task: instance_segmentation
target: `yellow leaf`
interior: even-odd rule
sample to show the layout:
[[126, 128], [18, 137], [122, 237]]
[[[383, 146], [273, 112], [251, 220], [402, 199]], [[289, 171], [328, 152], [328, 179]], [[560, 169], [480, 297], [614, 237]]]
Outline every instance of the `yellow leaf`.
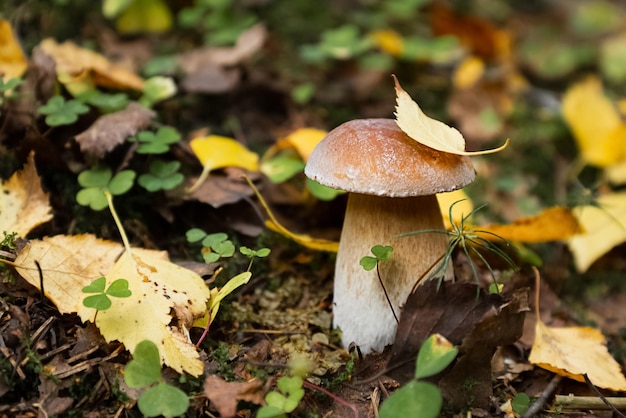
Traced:
[[[445, 227], [448, 231], [452, 229], [452, 225], [451, 220], [456, 226], [460, 224], [464, 216], [468, 216], [474, 208], [472, 201], [462, 188], [454, 191], [445, 193], [440, 193], [436, 195], [444, 222]], [[452, 213], [452, 221], [450, 218], [450, 208], [453, 204]]]
[[586, 374], [594, 386], [616, 391], [626, 391], [626, 379], [622, 373], [619, 365], [607, 350], [604, 336], [597, 330], [587, 327], [573, 327], [555, 328], [546, 326], [540, 319], [539, 295], [540, 283], [539, 271], [535, 268], [536, 291], [535, 296], [535, 308], [537, 320], [535, 331], [535, 339], [529, 357], [529, 362], [545, 369], [580, 382], [585, 382], [583, 375]]
[[626, 160], [619, 163], [610, 166], [606, 168], [606, 172], [608, 180], [612, 183], [617, 185], [621, 185], [626, 183]]
[[469, 88], [476, 84], [477, 81], [481, 78], [484, 73], [485, 67], [483, 60], [475, 56], [470, 56], [462, 62], [456, 69], [453, 75], [453, 83], [456, 88], [463, 89]]
[[279, 223], [273, 214], [262, 196], [252, 182], [246, 177], [246, 181], [254, 191], [261, 204], [265, 210], [269, 218], [265, 223], [268, 228], [292, 240], [305, 247], [320, 251], [337, 252], [339, 247], [339, 242], [331, 241], [323, 239], [317, 239], [305, 234], [296, 234], [291, 232]]
[[172, 14], [166, 3], [162, 0], [134, 0], [121, 14], [116, 21], [117, 30], [122, 34], [133, 34], [145, 32], [150, 33], [162, 33], [168, 31], [172, 25]]
[[302, 158], [304, 162], [308, 161], [309, 156], [317, 144], [325, 137], [327, 133], [326, 131], [314, 128], [300, 128], [291, 133], [281, 141], [286, 141], [291, 144]]
[[[128, 288], [133, 294], [127, 298], [116, 298], [109, 310], [99, 311], [95, 322], [106, 341], [121, 341], [129, 351], [133, 351], [138, 343], [147, 339], [152, 341], [158, 346], [162, 362], [180, 373], [186, 372], [194, 376], [199, 376], [203, 371], [203, 364], [195, 347], [189, 339], [187, 332], [195, 319], [203, 316], [206, 312], [210, 291], [200, 276], [190, 270], [183, 268], [168, 261], [149, 255], [132, 255], [125, 252], [105, 275], [110, 282], [121, 277], [129, 282]], [[78, 313], [83, 321], [93, 320], [95, 311], [80, 304]], [[168, 325], [173, 321], [173, 314], [176, 318], [177, 327]]]
[[49, 38], [43, 40], [39, 46], [46, 54], [52, 57], [55, 62], [58, 79], [71, 93], [75, 95], [97, 86], [120, 89], [129, 89], [143, 92], [144, 80], [132, 72], [118, 65], [112, 63], [100, 54], [80, 47], [69, 41], [59, 44], [54, 40]]
[[472, 156], [493, 153], [500, 151], [508, 146], [509, 140], [499, 147], [494, 149], [482, 151], [470, 152], [465, 151], [465, 140], [459, 131], [437, 120], [430, 118], [423, 112], [419, 106], [400, 85], [396, 77], [394, 75], [396, 95], [397, 93], [396, 120], [399, 127], [409, 136], [413, 139], [422, 144], [439, 151], [460, 155], [467, 155]]
[[[95, 311], [82, 305], [85, 295], [81, 289], [98, 277], [105, 276], [108, 283], [120, 278], [127, 279], [132, 295], [128, 298], [115, 298], [111, 309], [97, 313], [96, 324], [108, 341], [117, 340], [123, 343], [129, 351], [133, 351], [137, 343], [144, 339], [150, 339], [158, 345], [164, 362], [179, 372], [185, 371], [195, 376], [202, 374], [202, 364], [194, 347], [182, 333], [195, 319], [204, 315], [210, 292], [201, 277], [191, 271], [170, 263], [161, 252], [133, 249], [133, 259], [128, 255], [120, 244], [102, 240], [86, 234], [77, 236], [56, 236], [28, 242], [15, 261], [17, 272], [28, 282], [40, 290], [40, 278], [35, 261], [39, 263], [42, 269], [45, 294], [57, 307], [60, 313], [78, 313], [83, 321], [93, 320]], [[174, 321], [173, 314], [182, 330], [168, 325]]]
[[190, 141], [190, 147], [203, 166], [208, 167], [209, 171], [217, 169], [231, 166], [243, 168], [250, 171], [258, 171], [258, 155], [250, 151], [243, 145], [234, 139], [221, 136], [211, 135], [206, 137], [196, 138]]
[[372, 32], [370, 35], [376, 45], [383, 51], [393, 56], [397, 57], [401, 55], [404, 49], [404, 42], [402, 38], [399, 33], [391, 29], [385, 30], [380, 30]]
[[21, 77], [27, 68], [27, 60], [19, 44], [15, 38], [13, 31], [9, 22], [5, 20], [0, 19], [0, 77], [2, 77], [5, 82], [12, 78]]
[[31, 153], [26, 164], [22, 170], [13, 174], [8, 180], [0, 185], [0, 231], [17, 232], [18, 236], [24, 237], [34, 228], [50, 220], [52, 216], [47, 193], [42, 190], [40, 180], [34, 162], [34, 155]]
[[563, 117], [572, 131], [578, 146], [581, 157], [587, 163], [595, 166], [606, 167], [626, 159], [626, 127], [623, 123], [617, 108], [604, 94], [600, 81], [595, 77], [590, 77], [569, 88], [563, 97], [562, 106]]
[[530, 243], [565, 240], [580, 232], [581, 228], [577, 219], [569, 208], [556, 206], [556, 207], [549, 208], [534, 216], [517, 219], [511, 224], [501, 225], [490, 225], [477, 227], [474, 232], [478, 235], [488, 240], [494, 241], [499, 239], [498, 237], [511, 241]]
[[596, 200], [597, 206], [579, 206], [574, 209], [574, 213], [585, 232], [572, 237], [567, 241], [568, 246], [574, 257], [575, 266], [579, 272], [584, 272], [600, 257], [610, 251], [613, 247], [626, 241], [626, 192], [620, 192], [601, 196]]

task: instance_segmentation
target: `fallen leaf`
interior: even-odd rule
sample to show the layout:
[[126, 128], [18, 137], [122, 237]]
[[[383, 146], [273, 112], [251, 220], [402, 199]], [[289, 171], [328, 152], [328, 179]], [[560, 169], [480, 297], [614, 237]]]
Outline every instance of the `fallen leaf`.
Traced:
[[626, 125], [623, 121], [614, 103], [605, 96], [600, 80], [595, 77], [589, 77], [584, 80], [571, 86], [566, 92], [562, 101], [562, 111], [564, 119], [572, 131], [582, 158], [588, 164], [600, 167], [607, 167], [626, 160]]
[[535, 331], [535, 339], [529, 357], [529, 362], [557, 374], [583, 383], [585, 373], [594, 386], [615, 391], [626, 391], [626, 379], [622, 373], [619, 365], [607, 350], [605, 337], [598, 330], [588, 327], [569, 327], [557, 328], [549, 327], [541, 321], [539, 313], [539, 284], [539, 272], [535, 270], [537, 286], [536, 304], [535, 305], [537, 320]]
[[46, 38], [39, 45], [40, 49], [53, 58], [56, 64], [57, 79], [74, 95], [92, 89], [97, 86], [119, 89], [129, 89], [143, 92], [144, 83], [143, 79], [134, 73], [122, 67], [111, 62], [101, 54], [79, 47], [70, 40], [59, 44], [54, 39]]
[[[211, 175], [190, 193], [183, 195], [184, 200], [196, 200], [210, 205], [215, 208], [238, 202], [254, 194], [242, 178], [243, 170], [237, 169], [227, 170], [224, 175]], [[186, 186], [191, 186], [196, 180], [190, 180]]]
[[509, 140], [499, 147], [494, 149], [482, 151], [470, 152], [465, 151], [465, 140], [459, 131], [437, 120], [430, 118], [423, 112], [419, 106], [401, 86], [398, 81], [394, 76], [396, 95], [397, 93], [396, 120], [399, 127], [409, 136], [416, 141], [422, 144], [439, 151], [460, 155], [480, 155], [498, 152], [502, 150], [508, 146]]
[[265, 222], [266, 226], [271, 230], [275, 231], [301, 245], [308, 248], [320, 251], [337, 252], [340, 244], [338, 242], [315, 238], [305, 234], [296, 234], [291, 232], [279, 223], [273, 214], [262, 196], [258, 190], [250, 180], [246, 178], [247, 183], [254, 191], [256, 195], [267, 214], [270, 219]]
[[[458, 189], [453, 192], [439, 193], [436, 195], [444, 222], [444, 225], [447, 230], [452, 230], [452, 223], [458, 225], [462, 222], [463, 218], [468, 216], [473, 211], [474, 207], [473, 203], [469, 197], [465, 192], [464, 189]], [[450, 210], [452, 207], [452, 218], [450, 218]]]
[[264, 397], [263, 382], [255, 378], [246, 382], [228, 382], [216, 375], [211, 375], [206, 378], [204, 385], [204, 393], [218, 412], [223, 417], [233, 417], [237, 412], [237, 405], [238, 401], [244, 401], [253, 403], [261, 406], [264, 402]]
[[204, 315], [210, 292], [201, 277], [190, 271], [170, 263], [163, 252], [134, 249], [132, 259], [125, 253], [121, 244], [99, 239], [92, 235], [85, 234], [76, 236], [57, 236], [29, 241], [18, 255], [15, 261], [17, 271], [27, 282], [41, 290], [40, 278], [36, 262], [42, 267], [44, 291], [49, 300], [56, 305], [60, 313], [78, 313], [83, 321], [92, 321], [96, 311], [81, 304], [85, 296], [82, 289], [98, 277], [105, 276], [109, 282], [122, 277], [127, 280], [132, 294], [130, 298], [117, 298], [109, 310], [99, 312], [96, 318], [96, 324], [107, 341], [119, 340], [132, 352], [139, 341], [149, 339], [157, 344], [164, 362], [181, 373], [185, 371], [195, 376], [202, 373], [203, 366], [194, 347], [178, 328], [169, 325], [173, 320], [172, 311], [180, 327], [190, 326], [193, 320]]
[[404, 50], [404, 42], [402, 36], [396, 31], [392, 29], [386, 29], [384, 30], [378, 30], [371, 33], [370, 36], [377, 47], [383, 51], [395, 57], [401, 57]]
[[135, 102], [131, 102], [124, 110], [100, 116], [88, 129], [77, 135], [75, 138], [79, 145], [82, 152], [95, 158], [100, 159], [117, 146], [124, 142], [129, 137], [135, 135], [139, 131], [147, 128], [151, 120], [155, 117], [156, 113], [152, 110], [146, 108]]
[[327, 133], [326, 131], [314, 128], [301, 128], [294, 131], [280, 141], [287, 141], [298, 153], [304, 162], [308, 161], [309, 156], [317, 144], [325, 137]]
[[626, 192], [620, 192], [603, 195], [597, 198], [596, 205], [590, 205], [575, 207], [574, 212], [584, 232], [568, 239], [567, 244], [574, 257], [574, 261], [577, 271], [584, 272], [598, 259], [609, 251], [615, 246], [626, 241]]
[[464, 89], [474, 86], [483, 75], [485, 70], [485, 65], [483, 60], [475, 56], [470, 56], [460, 63], [455, 70], [452, 81], [455, 88]]
[[[117, 298], [109, 310], [99, 311], [95, 321], [103, 336], [109, 342], [115, 340], [122, 342], [128, 351], [134, 351], [137, 344], [143, 340], [151, 340], [158, 346], [161, 357], [161, 361], [180, 373], [186, 372], [194, 376], [199, 376], [203, 371], [203, 365], [196, 348], [191, 342], [186, 332], [191, 326], [194, 319], [201, 317], [206, 313], [210, 291], [200, 276], [168, 261], [146, 254], [130, 254], [126, 252], [104, 276], [110, 281], [120, 278], [128, 280], [128, 287], [132, 294], [127, 298]], [[95, 311], [81, 304], [77, 312], [83, 321], [93, 320]], [[172, 312], [176, 314], [177, 326], [169, 325], [173, 321]]]
[[440, 376], [442, 393], [446, 400], [456, 405], [465, 403], [467, 394], [460, 390], [464, 383], [470, 379], [475, 383], [471, 390], [471, 396], [476, 397], [474, 406], [488, 405], [492, 393], [491, 359], [498, 346], [514, 342], [521, 336], [527, 303], [525, 292], [513, 295], [509, 301], [498, 295], [488, 295], [483, 292], [477, 293], [477, 286], [469, 283], [453, 283], [444, 281], [440, 284], [437, 280], [431, 280], [418, 287], [409, 297], [403, 309], [387, 366], [389, 376], [403, 383], [413, 379], [417, 354], [424, 341], [431, 335], [435, 333], [441, 334], [453, 344], [459, 346], [459, 355], [449, 370]]
[[490, 241], [499, 240], [500, 238], [511, 241], [530, 243], [565, 240], [581, 232], [581, 225], [571, 209], [563, 207], [557, 206], [543, 210], [539, 215], [516, 219], [512, 224], [477, 226], [474, 231], [477, 235]]
[[7, 20], [0, 19], [0, 76], [5, 82], [12, 78], [21, 77], [24, 73], [28, 65], [27, 60], [18, 42], [15, 38], [11, 25]]
[[18, 236], [24, 237], [34, 228], [52, 219], [51, 208], [49, 204], [49, 195], [42, 190], [41, 183], [34, 161], [34, 156], [32, 152], [22, 170], [13, 174], [7, 181], [0, 184], [0, 231], [17, 232]]
[[189, 146], [206, 170], [210, 171], [221, 168], [228, 167], [239, 167], [251, 171], [258, 171], [258, 155], [250, 151], [243, 145], [234, 139], [215, 135], [211, 135], [206, 137], [195, 138], [190, 141]]
[[173, 19], [172, 14], [167, 4], [162, 0], [133, 0], [121, 13], [116, 20], [116, 28], [120, 34], [154, 33], [155, 34], [167, 32], [171, 28]]

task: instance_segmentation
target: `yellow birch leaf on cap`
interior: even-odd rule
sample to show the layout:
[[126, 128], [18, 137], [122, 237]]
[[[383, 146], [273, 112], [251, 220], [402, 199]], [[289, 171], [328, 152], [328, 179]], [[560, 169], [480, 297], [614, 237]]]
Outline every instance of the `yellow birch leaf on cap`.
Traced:
[[12, 78], [19, 77], [26, 71], [27, 65], [27, 60], [19, 44], [15, 38], [13, 31], [9, 22], [5, 20], [0, 19], [0, 76], [6, 81]]
[[539, 271], [534, 267], [535, 277], [535, 311], [537, 319], [535, 330], [535, 339], [529, 357], [529, 362], [557, 374], [583, 383], [585, 373], [593, 385], [615, 391], [626, 391], [626, 379], [622, 373], [620, 366], [607, 350], [605, 337], [597, 330], [589, 327], [568, 327], [556, 328], [545, 325], [540, 318], [540, 278]]
[[52, 219], [51, 209], [48, 196], [41, 188], [41, 182], [34, 163], [34, 155], [31, 153], [26, 164], [21, 171], [15, 173], [5, 182], [0, 184], [0, 231], [16, 232], [20, 237], [24, 237], [34, 228]]
[[571, 129], [579, 149], [582, 159], [589, 164], [600, 167], [607, 167], [626, 159], [626, 126], [622, 120], [617, 108], [604, 94], [600, 80], [595, 77], [590, 77], [572, 86], [566, 91], [562, 101], [562, 110], [564, 119]]
[[626, 191], [599, 196], [594, 205], [579, 206], [574, 209], [574, 213], [585, 232], [568, 239], [567, 244], [574, 257], [574, 261], [577, 271], [584, 272], [598, 259], [616, 246], [626, 241]]
[[192, 139], [189, 144], [193, 152], [202, 164], [212, 170], [231, 166], [243, 168], [250, 171], [258, 171], [258, 155], [250, 151], [243, 145], [234, 139], [226, 137], [214, 135]]
[[439, 151], [460, 155], [464, 155], [473, 156], [494, 153], [502, 150], [508, 146], [509, 141], [508, 138], [503, 145], [497, 148], [489, 150], [472, 152], [465, 151], [465, 140], [459, 131], [437, 120], [431, 118], [426, 115], [419, 106], [400, 85], [396, 77], [394, 76], [397, 103], [395, 115], [398, 126], [410, 137], [416, 141], [424, 145]]
[[72, 94], [78, 94], [96, 85], [104, 87], [120, 89], [129, 89], [143, 92], [144, 81], [141, 77], [119, 65], [114, 64], [101, 54], [79, 47], [71, 41], [67, 41], [60, 44], [49, 38], [43, 40], [39, 45], [40, 49], [55, 60], [57, 77]]
[[501, 239], [529, 243], [533, 243], [565, 240], [581, 232], [582, 228], [572, 210], [564, 207], [556, 206], [542, 211], [538, 215], [517, 219], [511, 224], [479, 226], [474, 231], [475, 234], [492, 241]]
[[317, 144], [325, 137], [327, 133], [326, 131], [314, 128], [300, 128], [291, 133], [282, 140], [284, 140], [291, 144], [302, 158], [304, 162], [308, 161], [309, 156]]

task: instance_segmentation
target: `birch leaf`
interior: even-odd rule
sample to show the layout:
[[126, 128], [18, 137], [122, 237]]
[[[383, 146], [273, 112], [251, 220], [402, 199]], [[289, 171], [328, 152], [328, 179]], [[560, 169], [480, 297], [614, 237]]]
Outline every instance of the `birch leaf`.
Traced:
[[416, 141], [422, 144], [439, 151], [460, 155], [464, 155], [473, 156], [494, 153], [502, 150], [508, 146], [509, 139], [501, 146], [497, 148], [489, 150], [472, 152], [465, 151], [465, 140], [459, 131], [437, 120], [430, 118], [423, 112], [419, 106], [400, 85], [396, 77], [394, 76], [396, 95], [397, 93], [396, 120], [399, 127], [409, 136]]

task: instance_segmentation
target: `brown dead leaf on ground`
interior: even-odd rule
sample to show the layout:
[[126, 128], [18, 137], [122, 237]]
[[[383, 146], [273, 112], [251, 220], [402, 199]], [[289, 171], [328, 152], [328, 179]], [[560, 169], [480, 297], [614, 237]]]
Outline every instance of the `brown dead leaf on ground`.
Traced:
[[180, 67], [186, 74], [181, 83], [182, 88], [187, 92], [206, 93], [221, 93], [229, 91], [238, 85], [240, 77], [240, 70], [232, 67], [250, 58], [261, 49], [267, 37], [267, 29], [262, 25], [257, 25], [241, 33], [234, 47], [209, 47], [188, 52], [177, 56], [177, 61]]
[[[254, 180], [259, 179], [259, 174], [243, 170], [236, 167], [228, 167], [223, 169], [224, 175], [216, 174], [212, 174], [196, 189], [191, 193], [184, 196], [184, 200], [194, 200], [211, 205], [212, 207], [217, 208], [228, 204], [232, 204], [253, 196], [254, 192], [242, 177], [244, 173]], [[190, 179], [185, 185], [190, 186], [195, 183], [196, 179]]]
[[146, 128], [156, 115], [154, 111], [146, 108], [135, 102], [131, 102], [124, 110], [100, 116], [88, 129], [77, 135], [75, 138], [79, 145], [82, 152], [94, 158], [100, 159], [117, 146], [124, 142], [127, 138]]
[[8, 180], [0, 185], [0, 231], [17, 232], [18, 236], [24, 237], [34, 228], [52, 219], [51, 208], [49, 204], [49, 195], [42, 190], [41, 183], [34, 161], [34, 156], [32, 152], [22, 170], [13, 174]]
[[204, 385], [204, 393], [218, 412], [223, 417], [233, 417], [237, 412], [237, 405], [238, 401], [245, 401], [260, 405], [264, 404], [264, 399], [265, 391], [261, 380], [254, 378], [246, 382], [228, 382], [217, 375], [211, 375], [206, 378]]
[[[459, 347], [459, 355], [449, 372], [442, 375], [441, 384], [442, 394], [450, 404], [460, 407], [467, 405], [467, 396], [472, 396], [474, 401], [471, 405], [486, 408], [492, 395], [491, 359], [498, 346], [514, 343], [521, 335], [527, 303], [524, 291], [514, 295], [508, 300], [498, 295], [487, 295], [481, 292], [477, 298], [477, 285], [461, 282], [455, 283], [443, 282], [439, 288], [436, 279], [427, 282], [410, 295], [403, 309], [387, 367], [392, 370], [387, 374], [401, 383], [409, 382], [413, 377], [416, 357], [420, 347], [429, 335], [439, 333]], [[475, 382], [470, 393], [461, 389], [468, 378]]]

